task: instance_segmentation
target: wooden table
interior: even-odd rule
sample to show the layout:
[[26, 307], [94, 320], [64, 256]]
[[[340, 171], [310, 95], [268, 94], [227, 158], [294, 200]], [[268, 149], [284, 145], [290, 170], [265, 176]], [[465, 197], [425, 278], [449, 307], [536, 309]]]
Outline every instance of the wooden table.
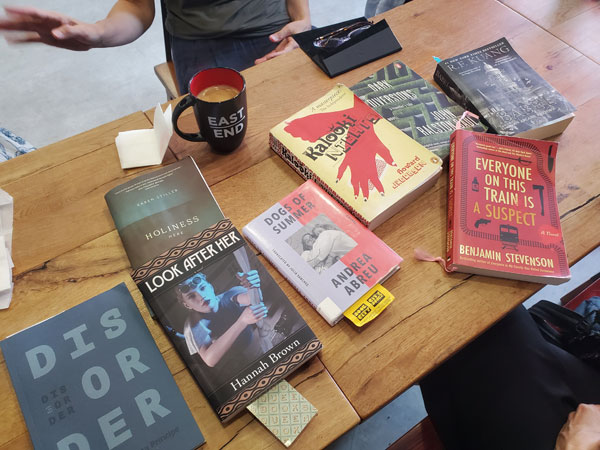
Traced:
[[[248, 86], [249, 126], [245, 141], [233, 155], [220, 156], [210, 152], [204, 144], [189, 143], [173, 136], [164, 164], [192, 154], [226, 215], [240, 228], [304, 181], [268, 148], [268, 130], [333, 87], [335, 81], [351, 85], [398, 57], [430, 81], [436, 65], [431, 56], [449, 57], [506, 36], [524, 59], [578, 108], [575, 119], [561, 137], [557, 161], [557, 189], [563, 232], [571, 264], [600, 243], [600, 159], [596, 152], [596, 118], [600, 116], [600, 71], [596, 60], [577, 49], [577, 41], [557, 38], [547, 29], [578, 17], [561, 12], [564, 20], [545, 26], [525, 18], [516, 8], [527, 1], [505, 1], [511, 8], [493, 0], [417, 0], [384, 14], [404, 49], [400, 52], [330, 80], [299, 49], [243, 72]], [[442, 176], [432, 189], [376, 230], [376, 234], [406, 259], [401, 270], [385, 284], [398, 298], [378, 320], [359, 331], [346, 321], [331, 328], [266, 261], [270, 271], [323, 343], [320, 357], [289, 379], [320, 410], [294, 448], [321, 448], [376, 411], [498, 320], [541, 286], [535, 284], [460, 274], [447, 275], [436, 265], [413, 260], [413, 248], [422, 247], [435, 254], [443, 254], [445, 243], [446, 177]], [[103, 197], [109, 189], [151, 168], [122, 171], [113, 141], [119, 131], [151, 127], [152, 111], [136, 113], [0, 165], [0, 187], [14, 196], [15, 206], [13, 249], [15, 287], [11, 309], [0, 312], [0, 339], [75, 305], [125, 280], [206, 438], [208, 448], [281, 448], [280, 444], [247, 413], [223, 428], [219, 423], [167, 339], [145, 310], [140, 294], [128, 275], [129, 265]], [[32, 446], [3, 359], [0, 363], [0, 385], [5, 396], [3, 419], [0, 425], [0, 449]], [[189, 113], [180, 119], [181, 128], [192, 127], [193, 117]]]

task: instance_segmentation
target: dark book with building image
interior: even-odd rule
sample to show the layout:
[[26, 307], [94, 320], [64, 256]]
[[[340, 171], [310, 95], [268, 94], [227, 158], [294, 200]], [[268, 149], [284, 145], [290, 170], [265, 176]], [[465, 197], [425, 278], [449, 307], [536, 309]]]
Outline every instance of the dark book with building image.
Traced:
[[194, 449], [203, 443], [204, 439], [126, 286], [123, 283], [57, 315], [6, 338], [0, 345], [35, 449], [97, 449], [101, 448], [122, 449]]
[[318, 353], [321, 348], [320, 342], [229, 220], [225, 219], [174, 246], [142, 265], [132, 273], [132, 277], [194, 377], [221, 421], [228, 421], [271, 387]]
[[459, 104], [477, 115], [488, 123], [493, 131], [498, 134], [535, 139], [542, 139], [562, 133], [574, 116], [575, 108], [520, 57], [504, 37], [494, 42], [463, 54], [446, 59], [438, 63], [434, 76], [435, 80], [445, 93]]
[[[359, 98], [407, 135], [415, 140], [442, 159], [446, 159], [449, 152], [450, 136], [465, 109], [459, 105], [423, 78], [400, 60], [396, 60], [354, 85], [350, 88]], [[476, 119], [465, 117], [461, 123], [464, 129], [483, 132], [488, 128]]]
[[180, 161], [149, 173], [144, 174], [114, 188], [106, 194], [105, 198], [133, 269], [166, 250], [224, 218], [222, 213], [207, 184], [192, 158], [188, 157]]

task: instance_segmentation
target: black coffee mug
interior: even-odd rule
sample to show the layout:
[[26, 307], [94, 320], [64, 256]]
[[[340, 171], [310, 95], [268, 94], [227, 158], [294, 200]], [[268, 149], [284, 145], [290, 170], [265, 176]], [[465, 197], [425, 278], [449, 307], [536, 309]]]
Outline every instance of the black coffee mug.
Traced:
[[[207, 142], [216, 151], [220, 153], [228, 153], [240, 146], [246, 133], [247, 121], [246, 85], [243, 76], [234, 69], [226, 68], [212, 68], [200, 71], [191, 78], [189, 85], [189, 94], [176, 105], [173, 112], [172, 119], [175, 132], [184, 139], [196, 142]], [[189, 133], [181, 131], [177, 125], [179, 116], [192, 105], [199, 129], [198, 133]]]

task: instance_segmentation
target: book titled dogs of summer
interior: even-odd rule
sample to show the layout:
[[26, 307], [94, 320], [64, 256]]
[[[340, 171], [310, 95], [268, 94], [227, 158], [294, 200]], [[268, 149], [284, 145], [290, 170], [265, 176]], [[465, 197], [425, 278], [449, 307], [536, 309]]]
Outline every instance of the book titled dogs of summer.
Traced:
[[8, 337], [0, 343], [6, 363], [35, 449], [73, 450], [96, 449], [193, 449], [202, 444], [204, 439], [126, 286], [122, 283], [110, 290], [96, 296], [60, 314]]
[[312, 181], [309, 180], [249, 223], [243, 230], [245, 235], [323, 317], [332, 326], [343, 317], [344, 312], [376, 284], [381, 283], [398, 270], [402, 258], [360, 223]]
[[229, 220], [225, 219], [176, 245], [141, 266], [132, 273], [132, 277], [185, 362], [221, 421], [228, 421], [261, 395], [316, 354], [322, 345], [308, 326]]

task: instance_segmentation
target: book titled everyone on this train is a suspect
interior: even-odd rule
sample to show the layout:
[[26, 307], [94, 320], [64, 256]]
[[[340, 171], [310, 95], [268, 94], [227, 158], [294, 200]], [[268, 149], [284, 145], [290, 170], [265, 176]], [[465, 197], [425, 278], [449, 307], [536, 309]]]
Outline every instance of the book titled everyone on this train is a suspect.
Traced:
[[551, 284], [559, 284], [569, 280], [570, 274], [566, 252], [563, 240], [555, 188], [555, 180], [557, 143], [458, 130], [452, 135], [449, 165], [447, 243], [447, 263], [450, 270]]

